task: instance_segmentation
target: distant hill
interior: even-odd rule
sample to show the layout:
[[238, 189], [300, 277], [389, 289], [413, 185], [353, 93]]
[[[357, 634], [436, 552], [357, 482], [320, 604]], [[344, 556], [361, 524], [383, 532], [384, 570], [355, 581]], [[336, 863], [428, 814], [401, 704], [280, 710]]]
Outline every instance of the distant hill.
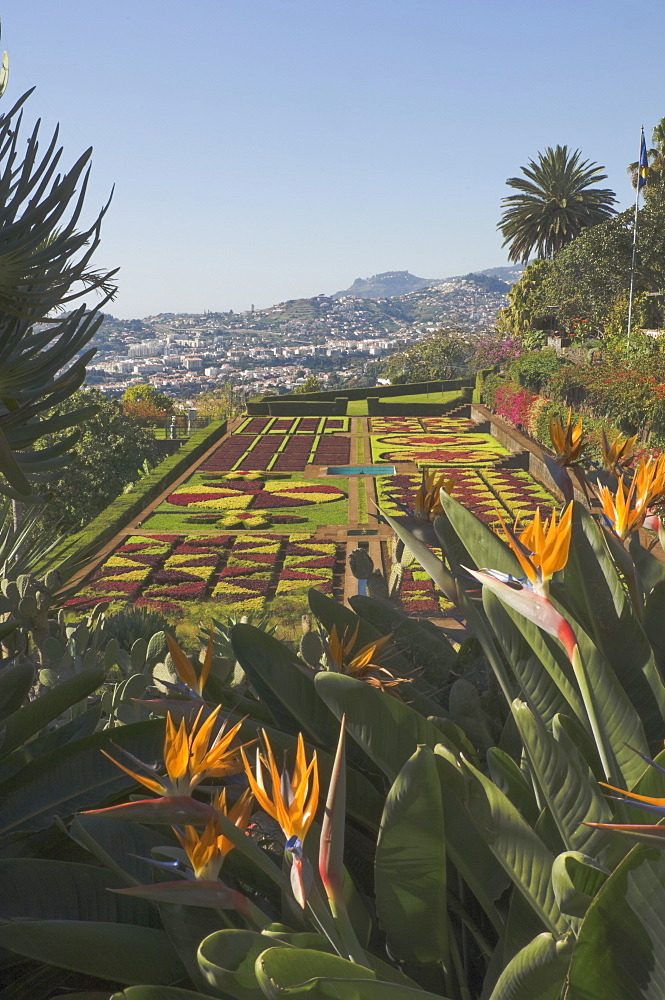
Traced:
[[437, 283], [437, 279], [426, 279], [417, 277], [406, 271], [396, 271], [392, 272], [384, 272], [365, 279], [357, 278], [349, 288], [333, 294], [332, 298], [339, 298], [351, 295], [362, 298], [378, 299], [404, 295], [432, 285]]
[[396, 271], [379, 273], [369, 278], [357, 278], [349, 288], [334, 293], [331, 297], [335, 299], [350, 296], [366, 299], [382, 299], [399, 297], [428, 288], [439, 287], [455, 281], [470, 280], [492, 292], [505, 293], [510, 286], [520, 279], [524, 268], [518, 264], [513, 266], [497, 267], [441, 279], [427, 279], [418, 277], [407, 271]]

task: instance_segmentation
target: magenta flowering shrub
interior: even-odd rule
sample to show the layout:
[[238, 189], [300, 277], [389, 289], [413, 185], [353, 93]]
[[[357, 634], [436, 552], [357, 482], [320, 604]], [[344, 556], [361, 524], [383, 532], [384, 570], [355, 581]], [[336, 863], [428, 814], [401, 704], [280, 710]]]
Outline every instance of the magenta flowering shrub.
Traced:
[[523, 349], [521, 338], [509, 337], [486, 336], [477, 341], [473, 357], [473, 362], [477, 370], [493, 367], [497, 365], [503, 368], [521, 356]]
[[497, 389], [496, 398], [496, 411], [498, 415], [505, 418], [515, 426], [521, 428], [528, 426], [530, 412], [532, 405], [537, 397], [526, 389], [515, 383], [509, 382], [503, 384]]

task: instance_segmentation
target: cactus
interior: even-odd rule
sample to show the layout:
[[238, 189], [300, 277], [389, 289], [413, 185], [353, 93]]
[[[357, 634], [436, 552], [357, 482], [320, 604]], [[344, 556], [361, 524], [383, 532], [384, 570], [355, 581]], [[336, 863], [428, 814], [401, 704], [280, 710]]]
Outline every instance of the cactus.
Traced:
[[375, 570], [374, 563], [366, 549], [362, 548], [357, 548], [349, 554], [349, 564], [351, 571], [356, 578], [362, 580], [368, 580], [372, 575]]
[[382, 573], [375, 569], [367, 581], [367, 592], [369, 596], [379, 600], [390, 602], [390, 595], [388, 585]]
[[300, 640], [299, 647], [299, 652], [300, 656], [309, 666], [314, 668], [319, 666], [324, 650], [323, 644], [318, 634], [310, 629], [303, 634]]

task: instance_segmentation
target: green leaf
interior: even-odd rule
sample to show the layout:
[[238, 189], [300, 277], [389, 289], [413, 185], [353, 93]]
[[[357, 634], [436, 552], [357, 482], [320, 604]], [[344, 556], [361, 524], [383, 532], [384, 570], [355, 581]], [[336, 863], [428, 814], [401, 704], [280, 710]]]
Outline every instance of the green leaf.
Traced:
[[517, 612], [503, 604], [497, 596], [485, 589], [483, 593], [483, 603], [489, 620], [503, 649], [514, 676], [521, 690], [522, 696], [533, 712], [545, 725], [549, 725], [557, 713], [572, 714], [581, 720], [587, 721], [583, 702], [576, 687], [573, 672], [565, 652], [559, 643]]
[[551, 592], [575, 617], [611, 667], [642, 721], [649, 740], [658, 739], [662, 729], [665, 710], [665, 687], [656, 666], [649, 643], [626, 592], [624, 583], [608, 551], [604, 534], [590, 513], [580, 503], [575, 503], [569, 557], [559, 584]]
[[665, 581], [656, 585], [647, 599], [644, 611], [643, 626], [653, 651], [656, 662], [662, 672], [665, 668]]
[[325, 747], [334, 745], [338, 729], [337, 720], [316, 694], [314, 687], [314, 672], [303, 665], [283, 643], [259, 629], [247, 624], [238, 624], [231, 630], [231, 641], [234, 653], [259, 697], [267, 704], [279, 726], [294, 734], [300, 731], [315, 743]]
[[90, 920], [137, 924], [149, 927], [159, 927], [159, 920], [153, 909], [139, 901], [124, 900], [108, 890], [122, 888], [124, 883], [109, 871], [86, 864], [38, 858], [0, 859], [0, 919], [45, 919]]
[[607, 880], [588, 909], [580, 930], [570, 966], [567, 1000], [661, 1000], [665, 994], [665, 907], [663, 903], [663, 885], [665, 881], [665, 852], [640, 845], [632, 850]]
[[[175, 987], [142, 985], [144, 986], [132, 986], [111, 995], [110, 1000], [200, 1000], [201, 996], [208, 997], [214, 996], [214, 994], [202, 993], [198, 991], [194, 992], [190, 990], [182, 989]], [[100, 1000], [108, 1000], [108, 993], [99, 994]], [[68, 996], [62, 1000], [71, 1000]]]
[[38, 920], [27, 922], [13, 922], [0, 925], [0, 946], [36, 961], [117, 982], [129, 984], [151, 983], [157, 985], [168, 985], [183, 979], [187, 975], [164, 931], [133, 925], [103, 922], [64, 920]]
[[141, 885], [152, 880], [154, 868], [144, 859], [151, 857], [153, 847], [178, 846], [170, 831], [157, 830], [132, 822], [113, 819], [109, 816], [87, 815], [77, 815], [69, 826], [69, 834], [75, 842], [87, 849], [98, 861], [117, 876], [120, 885]]
[[529, 825], [533, 826], [537, 821], [539, 812], [533, 789], [520, 769], [513, 759], [501, 749], [495, 747], [489, 749], [487, 753], [487, 762], [490, 774], [494, 782], [520, 812]]
[[490, 849], [484, 837], [475, 824], [466, 807], [468, 798], [468, 781], [460, 763], [450, 751], [440, 745], [435, 748], [435, 757], [445, 805], [445, 830], [447, 854], [478, 901], [500, 937], [504, 930], [504, 920], [497, 908], [496, 902], [511, 884], [508, 876]]
[[641, 544], [639, 536], [640, 531], [631, 533], [629, 545], [629, 552], [638, 571], [640, 579], [648, 595], [656, 585], [665, 582], [665, 564], [658, 559], [652, 552]]
[[308, 592], [308, 600], [311, 611], [329, 635], [335, 625], [340, 636], [346, 629], [351, 636], [358, 627], [357, 647], [361, 647], [380, 638], [383, 634], [372, 625], [360, 618], [352, 611], [339, 602], [322, 594], [321, 592], [311, 588]]
[[436, 532], [445, 534], [445, 523], [449, 524], [470, 556], [477, 569], [489, 568], [521, 578], [523, 574], [520, 564], [510, 549], [495, 532], [482, 522], [467, 508], [450, 495], [442, 491], [441, 500], [445, 515], [435, 522]]
[[503, 971], [492, 992], [490, 1000], [559, 1000], [565, 977], [572, 943], [564, 939], [558, 940], [549, 933], [544, 932], [538, 935], [515, 955]]
[[32, 491], [29, 481], [21, 470], [3, 431], [0, 428], [0, 472], [4, 475], [11, 487], [23, 496], [28, 496]]
[[315, 678], [315, 687], [318, 694], [339, 719], [346, 714], [346, 730], [392, 782], [404, 764], [420, 744], [433, 748], [441, 741], [442, 733], [421, 715], [407, 705], [359, 680], [340, 674], [329, 672], [319, 672]]
[[[31, 663], [27, 662], [17, 665], [0, 668], [0, 721], [17, 711], [21, 706], [34, 682], [35, 670]], [[0, 750], [2, 746], [2, 740], [0, 736]]]
[[[211, 985], [238, 1000], [263, 1000], [264, 994], [259, 986], [255, 973], [255, 964], [260, 955], [274, 944], [275, 939], [253, 931], [229, 929], [215, 932], [204, 939], [200, 944], [198, 958], [199, 965], [204, 976]], [[291, 947], [287, 941], [283, 940], [278, 949]]]
[[579, 852], [574, 851], [561, 853], [555, 860], [552, 871], [552, 877], [555, 896], [560, 909], [565, 914], [579, 918], [583, 917], [592, 901], [610, 873], [608, 869], [604, 868], [593, 858]]
[[568, 929], [566, 922], [558, 910], [551, 883], [551, 872], [554, 858], [505, 795], [484, 775], [467, 762], [462, 765], [470, 778], [468, 808], [480, 832], [497, 859], [548, 931], [558, 936]]
[[439, 995], [435, 995], [420, 989], [377, 980], [373, 972], [337, 956], [315, 950], [269, 948], [256, 959], [256, 976], [262, 988], [262, 996], [275, 1000], [282, 996], [291, 996], [309, 993], [315, 998], [323, 997], [338, 998], [342, 1000], [446, 1000]]
[[608, 846], [608, 835], [583, 825], [587, 822], [600, 823], [612, 822], [613, 814], [588, 766], [579, 761], [578, 757], [569, 756], [558, 742], [536, 719], [523, 702], [515, 701], [513, 705], [513, 714], [517, 723], [531, 767], [567, 850], [579, 851], [596, 856], [601, 855]]
[[95, 669], [83, 672], [63, 682], [56, 687], [20, 708], [7, 717], [3, 721], [4, 737], [0, 745], [0, 758], [6, 756], [66, 710], [92, 693], [104, 682], [105, 676], [102, 670]]
[[354, 611], [364, 620], [370, 623], [383, 635], [392, 633], [393, 640], [403, 654], [410, 662], [411, 667], [421, 669], [429, 683], [440, 685], [444, 683], [450, 669], [455, 663], [457, 653], [444, 632], [427, 621], [421, 621], [407, 617], [400, 609], [391, 607], [373, 598], [359, 595], [355, 595], [349, 598], [349, 602]]
[[140, 759], [147, 761], [160, 760], [163, 743], [163, 723], [160, 719], [104, 731], [62, 747], [45, 757], [32, 761], [0, 785], [0, 832], [5, 834], [19, 830], [35, 831], [49, 826], [55, 816], [67, 816], [74, 812], [104, 804], [107, 797], [132, 787], [136, 782], [102, 754], [102, 749], [115, 753], [113, 744], [125, 748]]
[[388, 795], [377, 843], [375, 866], [375, 885], [377, 916], [386, 934], [390, 952], [403, 961], [424, 964], [437, 961], [446, 964], [448, 952], [448, 922], [446, 906], [446, 853], [442, 791], [435, 757], [430, 749], [421, 746], [403, 766]]

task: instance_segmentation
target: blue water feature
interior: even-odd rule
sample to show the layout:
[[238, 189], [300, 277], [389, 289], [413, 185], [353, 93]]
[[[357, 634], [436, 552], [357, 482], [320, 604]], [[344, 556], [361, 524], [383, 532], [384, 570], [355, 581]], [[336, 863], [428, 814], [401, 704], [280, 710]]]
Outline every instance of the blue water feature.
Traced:
[[351, 466], [327, 467], [327, 475], [338, 476], [371, 475], [377, 476], [384, 475], [395, 475], [395, 465], [369, 465], [365, 466]]

